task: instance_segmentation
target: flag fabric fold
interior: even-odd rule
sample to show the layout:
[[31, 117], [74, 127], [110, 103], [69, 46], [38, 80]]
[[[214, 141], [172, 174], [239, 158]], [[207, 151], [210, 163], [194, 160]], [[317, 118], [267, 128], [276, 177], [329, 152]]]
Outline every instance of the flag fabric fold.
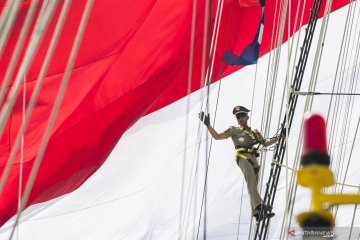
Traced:
[[236, 66], [244, 66], [254, 64], [256, 65], [259, 54], [260, 47], [262, 39], [262, 37], [264, 26], [264, 9], [263, 7], [262, 14], [259, 26], [253, 41], [247, 46], [239, 56], [228, 51], [225, 51], [223, 57], [223, 61], [229, 65]]

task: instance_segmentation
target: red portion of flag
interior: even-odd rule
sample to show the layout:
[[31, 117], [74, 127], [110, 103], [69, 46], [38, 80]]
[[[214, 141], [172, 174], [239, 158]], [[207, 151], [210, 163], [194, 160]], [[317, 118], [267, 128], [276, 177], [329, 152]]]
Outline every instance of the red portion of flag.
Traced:
[[[143, 115], [167, 105], [187, 94], [187, 83], [192, 15], [192, 1], [149, 0], [145, 2], [141, 0], [104, 0], [95, 1], [68, 86], [62, 103], [44, 156], [29, 199], [28, 205], [48, 200], [70, 192], [78, 187], [101, 166], [123, 133]], [[25, 186], [47, 124], [50, 112], [59, 87], [85, 4], [85, 0], [73, 1], [46, 77], [38, 100], [24, 138], [24, 152], [23, 187]], [[243, 8], [229, 0], [224, 3], [219, 37], [216, 51], [212, 82], [237, 70], [240, 67], [226, 67], [220, 61], [225, 49], [239, 53], [253, 38], [259, 22], [261, 10], [256, 8]], [[18, 196], [20, 153], [19, 150], [10, 173], [0, 197], [0, 226], [16, 213]], [[0, 174], [2, 174], [22, 121], [22, 98], [23, 94], [21, 90], [3, 134], [0, 139]], [[205, 0], [197, 1], [195, 28], [195, 44], [191, 91], [201, 88], [201, 60], [202, 52]], [[33, 90], [62, 5], [59, 4], [29, 70], [26, 74], [26, 102], [28, 103]], [[0, 60], [0, 78], [2, 83], [29, 6], [30, 0], [21, 2], [21, 8]], [[266, 26], [260, 51], [261, 56], [269, 51], [273, 26], [272, 26], [275, 9], [275, 0], [266, 2]], [[339, 0], [334, 3], [333, 10], [349, 3], [344, 0]], [[308, 2], [303, 24], [307, 23], [309, 8], [312, 3]], [[215, 20], [217, 1], [213, 1], [212, 15]], [[293, 0], [291, 6], [295, 9], [297, 1]], [[0, 6], [4, 6], [4, 1], [0, 1]], [[24, 55], [24, 50], [20, 54], [21, 59]]]
[[242, 7], [260, 7], [261, 5], [260, 6], [260, 1], [258, 0], [238, 0], [239, 6]]

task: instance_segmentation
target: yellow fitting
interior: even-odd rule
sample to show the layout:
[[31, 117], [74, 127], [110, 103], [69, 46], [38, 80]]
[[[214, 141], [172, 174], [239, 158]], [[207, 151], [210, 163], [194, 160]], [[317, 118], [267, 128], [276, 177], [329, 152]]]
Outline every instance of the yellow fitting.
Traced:
[[331, 170], [327, 166], [317, 165], [309, 165], [311, 166], [306, 166], [300, 169], [297, 174], [298, 176], [297, 180], [298, 184], [311, 189], [312, 193], [312, 200], [311, 211], [302, 213], [297, 216], [297, 220], [301, 226], [302, 226], [316, 222], [319, 224], [325, 224], [331, 227], [334, 226], [334, 220], [330, 211], [324, 210], [324, 204], [330, 205], [349, 204], [360, 204], [360, 194], [323, 194], [322, 188], [331, 186], [335, 184], [334, 176]]
[[333, 173], [331, 171], [327, 166], [317, 165], [312, 165], [301, 168], [298, 172], [298, 180], [297, 178], [298, 184], [299, 184], [305, 187], [309, 187], [313, 189], [319, 189], [323, 187], [327, 187], [332, 185], [335, 184]]

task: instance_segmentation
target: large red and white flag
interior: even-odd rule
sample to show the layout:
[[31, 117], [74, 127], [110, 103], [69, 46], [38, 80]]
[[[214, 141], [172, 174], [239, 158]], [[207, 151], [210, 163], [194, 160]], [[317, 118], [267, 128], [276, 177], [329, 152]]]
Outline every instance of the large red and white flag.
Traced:
[[[260, 128], [261, 114], [265, 108], [267, 71], [276, 35], [281, 25], [281, 6], [274, 0], [266, 0], [265, 25], [257, 66], [239, 67], [226, 66], [220, 61], [224, 51], [241, 52], [255, 36], [261, 16], [261, 8], [244, 8], [232, 1], [212, 1], [211, 14], [206, 14], [206, 1], [179, 1], [99, 0], [94, 1], [64, 96], [59, 109], [25, 209], [20, 218], [17, 231], [19, 239], [184, 239], [192, 239], [205, 231], [203, 219], [198, 230], [200, 212], [205, 175], [206, 149], [205, 133], [197, 119], [206, 91], [204, 87], [205, 75], [210, 79], [210, 112], [212, 117], [218, 105], [215, 127], [220, 131], [235, 123], [230, 110], [236, 105], [252, 106], [251, 125]], [[23, 193], [40, 146], [59, 87], [87, 1], [79, 0], [71, 3], [40, 93], [24, 135], [23, 146], [18, 149], [0, 195], [0, 239], [7, 239], [12, 231], [19, 202], [19, 185]], [[241, 195], [243, 181], [239, 169], [234, 163], [232, 142], [212, 142], [207, 187], [206, 236], [210, 238], [233, 239], [238, 235], [243, 238], [249, 234], [250, 214], [247, 194]], [[23, 120], [25, 110], [36, 85], [43, 62], [62, 8], [66, 1], [58, 1], [53, 14], [48, 19], [49, 24], [37, 48], [28, 70], [22, 80], [18, 95], [0, 138], [0, 174], [4, 173], [13, 146]], [[318, 77], [321, 90], [328, 91], [337, 77], [336, 67], [342, 39], [339, 33], [347, 27], [346, 18], [350, 4], [348, 0], [336, 0], [332, 5], [322, 65]], [[281, 112], [281, 96], [287, 70], [289, 42], [295, 43], [300, 33], [292, 34], [308, 22], [312, 1], [308, 0], [298, 8], [298, 1], [292, 0], [289, 4], [291, 14], [285, 18], [284, 31], [280, 41], [283, 45], [279, 57], [278, 88], [275, 94], [274, 118], [269, 132], [276, 132], [276, 121]], [[26, 20], [26, 16], [33, 3], [37, 2], [34, 17], [41, 15], [40, 9], [47, 1], [22, 1], [0, 56], [0, 80], [3, 84]], [[31, 39], [30, 34], [36, 23], [35, 17], [30, 23], [30, 30], [13, 71], [18, 73]], [[281, 221], [284, 211], [285, 197], [278, 198], [275, 221]], [[358, 63], [354, 61], [341, 71], [346, 76], [356, 75]], [[314, 108], [324, 113], [331, 101], [327, 99], [315, 101]], [[205, 15], [211, 17], [209, 30], [215, 36], [214, 26], [219, 25], [216, 37], [204, 32]], [[285, 177], [280, 178], [279, 194], [285, 194]], [[203, 53], [211, 44], [213, 63]], [[15, 73], [6, 89], [7, 95], [15, 85]], [[301, 104], [295, 126], [300, 126], [303, 108]], [[205, 74], [203, 66], [214, 66], [210, 74]], [[280, 237], [279, 229], [270, 230], [271, 236]], [[298, 128], [290, 141], [296, 145]], [[1, 13], [9, 1], [0, 1]], [[360, 170], [360, 164], [354, 164], [350, 171]], [[218, 86], [221, 78], [221, 89], [217, 106]], [[322, 4], [319, 19], [323, 16], [325, 3]], [[312, 42], [316, 47], [319, 31]], [[353, 114], [359, 116], [359, 109], [355, 108]], [[360, 155], [358, 142], [355, 154]], [[351, 121], [348, 128], [355, 130]], [[313, 51], [309, 61], [316, 57]], [[188, 87], [189, 75], [192, 82]], [[355, 106], [360, 101], [355, 98]], [[355, 178], [347, 177], [347, 182]]]

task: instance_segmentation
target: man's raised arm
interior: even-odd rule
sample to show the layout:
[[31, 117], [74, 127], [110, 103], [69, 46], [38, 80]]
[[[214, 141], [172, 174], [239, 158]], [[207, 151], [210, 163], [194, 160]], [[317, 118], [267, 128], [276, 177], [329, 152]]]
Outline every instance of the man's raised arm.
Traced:
[[200, 120], [206, 125], [210, 133], [215, 140], [218, 140], [227, 139], [228, 137], [226, 133], [217, 133], [215, 129], [210, 125], [210, 117], [208, 113], [206, 116], [204, 112], [200, 112], [199, 115]]

